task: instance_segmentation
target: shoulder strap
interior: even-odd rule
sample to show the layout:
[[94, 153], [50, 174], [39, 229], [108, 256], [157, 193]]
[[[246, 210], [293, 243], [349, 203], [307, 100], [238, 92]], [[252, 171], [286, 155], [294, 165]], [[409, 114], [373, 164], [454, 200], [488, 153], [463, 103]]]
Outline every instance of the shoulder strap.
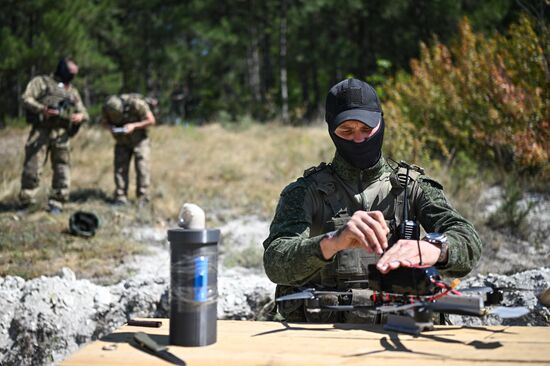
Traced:
[[377, 181], [372, 183], [367, 189], [366, 194], [366, 200], [370, 206], [367, 209], [371, 210], [385, 200], [392, 187], [389, 182], [390, 172], [383, 172], [377, 180]]
[[[407, 179], [407, 168], [403, 166], [399, 166], [390, 176], [390, 181], [392, 185], [391, 193], [394, 195], [395, 208], [394, 217], [397, 227], [401, 223], [404, 206], [404, 198], [405, 186]], [[409, 210], [408, 214], [410, 218], [414, 218], [410, 215], [415, 211], [415, 201], [413, 193], [422, 191], [417, 181], [423, 174], [423, 168], [417, 167], [419, 169], [409, 169], [409, 183], [407, 192], [408, 194], [408, 204]]]
[[333, 176], [331, 165], [323, 162], [318, 166], [310, 168], [304, 171], [304, 178], [305, 178], [314, 182], [315, 188], [324, 196], [324, 201], [328, 204], [332, 211], [332, 216], [336, 215], [343, 207], [341, 203], [338, 201], [336, 193], [336, 184], [338, 184], [336, 180]]
[[49, 76], [47, 75], [43, 75], [39, 77], [41, 78], [41, 79], [46, 88], [42, 97], [44, 97], [48, 95], [52, 92], [52, 82], [55, 82], [55, 80]]

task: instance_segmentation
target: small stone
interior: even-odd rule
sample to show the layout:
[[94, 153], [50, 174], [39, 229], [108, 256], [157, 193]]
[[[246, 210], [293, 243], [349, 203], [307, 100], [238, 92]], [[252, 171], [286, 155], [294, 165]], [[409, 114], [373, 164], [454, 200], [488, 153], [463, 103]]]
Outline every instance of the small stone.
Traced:
[[59, 271], [58, 276], [61, 278], [68, 281], [75, 281], [76, 279], [76, 275], [70, 268], [64, 267]]

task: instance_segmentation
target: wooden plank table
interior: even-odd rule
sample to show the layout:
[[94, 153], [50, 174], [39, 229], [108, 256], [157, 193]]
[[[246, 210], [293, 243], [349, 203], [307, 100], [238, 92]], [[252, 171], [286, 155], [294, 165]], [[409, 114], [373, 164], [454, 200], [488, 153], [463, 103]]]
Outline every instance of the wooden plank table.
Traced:
[[[502, 326], [480, 327], [436, 326], [435, 330], [415, 336], [386, 331], [380, 326], [349, 324], [285, 324], [277, 322], [230, 321], [219, 320], [218, 325], [217, 343], [203, 347], [187, 347], [169, 346], [169, 351], [185, 361], [189, 366], [208, 365], [218, 366], [233, 365], [306, 365], [310, 366], [331, 365], [404, 365], [408, 366], [495, 365], [550, 365], [550, 327], [512, 327]], [[169, 319], [157, 319], [162, 321], [162, 328], [146, 328], [125, 325], [109, 335], [86, 346], [62, 362], [62, 366], [105, 365], [170, 365], [165, 361], [132, 347], [129, 343], [135, 332], [141, 331], [147, 333], [160, 344], [168, 344]]]

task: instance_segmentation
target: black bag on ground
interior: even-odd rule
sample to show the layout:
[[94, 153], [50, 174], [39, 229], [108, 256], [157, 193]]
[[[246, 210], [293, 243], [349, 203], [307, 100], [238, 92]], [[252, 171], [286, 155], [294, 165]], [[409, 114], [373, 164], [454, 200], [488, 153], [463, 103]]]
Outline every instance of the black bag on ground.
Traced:
[[82, 211], [77, 211], [70, 216], [69, 223], [69, 231], [71, 234], [86, 237], [91, 237], [95, 235], [95, 233], [99, 226], [99, 219], [94, 213]]

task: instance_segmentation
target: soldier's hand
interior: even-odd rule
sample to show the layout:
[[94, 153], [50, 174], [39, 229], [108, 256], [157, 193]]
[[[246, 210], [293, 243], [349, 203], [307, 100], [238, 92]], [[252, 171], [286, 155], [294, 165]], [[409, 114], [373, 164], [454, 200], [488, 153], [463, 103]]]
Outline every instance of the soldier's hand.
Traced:
[[321, 242], [321, 250], [325, 259], [328, 259], [341, 250], [349, 248], [363, 248], [368, 251], [381, 255], [388, 246], [387, 237], [389, 230], [383, 215], [381, 211], [374, 211], [370, 212], [362, 211], [357, 211], [345, 225], [332, 235], [330, 235]]
[[[378, 261], [376, 266], [380, 272], [385, 273], [400, 267], [412, 267], [420, 264], [430, 266], [436, 264], [440, 253], [440, 249], [434, 245], [428, 242], [422, 240], [418, 242], [415, 240], [407, 240], [401, 239], [394, 244]], [[420, 263], [419, 247], [421, 252], [422, 263]]]
[[83, 120], [84, 115], [82, 114], [84, 113], [73, 113], [71, 116], [71, 122], [76, 124], [80, 124]]
[[59, 110], [57, 109], [46, 107], [45, 107], [43, 111], [44, 116], [47, 118], [57, 116], [59, 116]]
[[131, 123], [129, 123], [124, 125], [126, 135], [127, 134], [128, 134], [132, 133], [135, 129], [135, 125]]

